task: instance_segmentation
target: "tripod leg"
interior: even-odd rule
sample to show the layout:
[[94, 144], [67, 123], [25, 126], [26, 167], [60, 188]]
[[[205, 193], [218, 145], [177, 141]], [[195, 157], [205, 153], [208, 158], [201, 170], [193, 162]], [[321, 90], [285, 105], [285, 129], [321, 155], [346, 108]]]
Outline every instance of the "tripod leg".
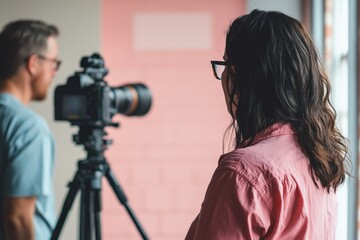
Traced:
[[101, 171], [95, 171], [88, 175], [84, 182], [81, 194], [80, 223], [80, 240], [93, 240], [91, 239], [101, 240], [101, 225], [100, 221], [101, 201], [101, 178], [103, 175]]
[[108, 165], [105, 174], [106, 177], [111, 186], [119, 201], [123, 204], [139, 232], [144, 240], [148, 240], [149, 239], [139, 222], [136, 217], [134, 213], [128, 204], [128, 201], [126, 196], [119, 184], [116, 180], [114, 176], [111, 171], [109, 166]]
[[83, 240], [91, 240], [92, 238], [91, 217], [91, 192], [87, 189], [82, 189], [81, 197], [81, 201], [80, 220], [80, 239]]
[[79, 221], [79, 240], [85, 240], [85, 236], [84, 235], [85, 231], [84, 218], [85, 220], [84, 213], [84, 208], [85, 202], [84, 195], [82, 192], [80, 195], [80, 205], [79, 210], [80, 208]]
[[69, 211], [71, 208], [76, 195], [78, 190], [79, 190], [81, 182], [80, 175], [81, 175], [79, 171], [77, 171], [73, 180], [69, 185], [69, 190], [64, 202], [60, 216], [54, 230], [52, 234], [51, 240], [57, 240], [59, 236], [64, 223]]
[[94, 193], [94, 212], [94, 216], [95, 232], [96, 240], [101, 240], [101, 223], [100, 225], [101, 219], [100, 215], [101, 209], [101, 194], [99, 191], [95, 190]]

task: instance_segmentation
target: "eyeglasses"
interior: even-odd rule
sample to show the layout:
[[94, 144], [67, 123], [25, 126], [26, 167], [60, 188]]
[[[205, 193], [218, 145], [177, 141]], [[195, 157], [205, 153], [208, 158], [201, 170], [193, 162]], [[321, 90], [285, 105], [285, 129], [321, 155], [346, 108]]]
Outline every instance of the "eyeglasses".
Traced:
[[228, 62], [224, 61], [211, 61], [213, 72], [216, 79], [221, 80], [222, 74], [225, 69], [225, 68], [228, 64]]
[[58, 71], [60, 67], [61, 63], [61, 60], [48, 58], [42, 55], [37, 55], [39, 58], [44, 60], [53, 62], [54, 64], [54, 70]]

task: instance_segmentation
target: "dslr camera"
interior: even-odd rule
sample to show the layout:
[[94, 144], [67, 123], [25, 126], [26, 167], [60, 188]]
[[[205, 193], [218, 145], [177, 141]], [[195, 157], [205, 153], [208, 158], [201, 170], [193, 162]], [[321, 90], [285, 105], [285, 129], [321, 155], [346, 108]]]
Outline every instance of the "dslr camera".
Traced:
[[55, 90], [55, 120], [64, 121], [69, 121], [72, 125], [101, 127], [115, 124], [111, 122], [111, 118], [117, 113], [129, 116], [143, 116], [150, 110], [152, 101], [151, 94], [147, 87], [141, 83], [129, 84], [111, 88], [103, 78], [108, 74], [108, 70], [104, 66], [104, 61], [100, 54], [96, 53], [90, 56], [86, 56], [81, 59], [80, 65], [84, 70], [77, 72], [68, 78], [66, 84], [57, 86]]

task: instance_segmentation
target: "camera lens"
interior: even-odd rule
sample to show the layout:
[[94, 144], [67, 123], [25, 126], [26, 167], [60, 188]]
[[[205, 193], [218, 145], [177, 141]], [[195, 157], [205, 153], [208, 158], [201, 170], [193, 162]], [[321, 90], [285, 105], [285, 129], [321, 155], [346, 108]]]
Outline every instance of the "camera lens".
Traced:
[[148, 88], [144, 84], [138, 83], [136, 84], [130, 84], [122, 86], [116, 87], [112, 87], [110, 91], [112, 95], [112, 106], [116, 109], [118, 113], [128, 116], [142, 116], [146, 114], [150, 109], [152, 100], [151, 98], [151, 94]]

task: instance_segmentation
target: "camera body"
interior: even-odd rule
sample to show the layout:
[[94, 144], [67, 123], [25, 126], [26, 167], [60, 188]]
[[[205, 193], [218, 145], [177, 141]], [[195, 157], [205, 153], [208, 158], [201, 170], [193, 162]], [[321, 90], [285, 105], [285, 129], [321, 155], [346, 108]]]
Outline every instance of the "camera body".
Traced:
[[86, 74], [81, 73], [77, 73], [68, 79], [68, 83], [62, 86], [58, 86], [55, 90], [55, 120], [69, 121], [76, 125], [89, 122], [92, 123], [102, 123], [106, 124], [111, 122], [111, 118], [116, 112], [111, 106], [109, 97], [110, 93], [110, 88], [104, 81], [96, 81]]
[[85, 69], [81, 72], [77, 72], [68, 78], [67, 83], [56, 87], [55, 92], [55, 120], [64, 121], [69, 121], [73, 125], [82, 125], [101, 126], [112, 125], [111, 119], [117, 112], [128, 116], [141, 116], [146, 114], [149, 110], [151, 106], [151, 96], [150, 92], [145, 85], [140, 83], [127, 85], [116, 87], [110, 87], [104, 79], [108, 72], [104, 66], [104, 62], [102, 58], [99, 54], [94, 54], [90, 57], [83, 57], [79, 65]]

